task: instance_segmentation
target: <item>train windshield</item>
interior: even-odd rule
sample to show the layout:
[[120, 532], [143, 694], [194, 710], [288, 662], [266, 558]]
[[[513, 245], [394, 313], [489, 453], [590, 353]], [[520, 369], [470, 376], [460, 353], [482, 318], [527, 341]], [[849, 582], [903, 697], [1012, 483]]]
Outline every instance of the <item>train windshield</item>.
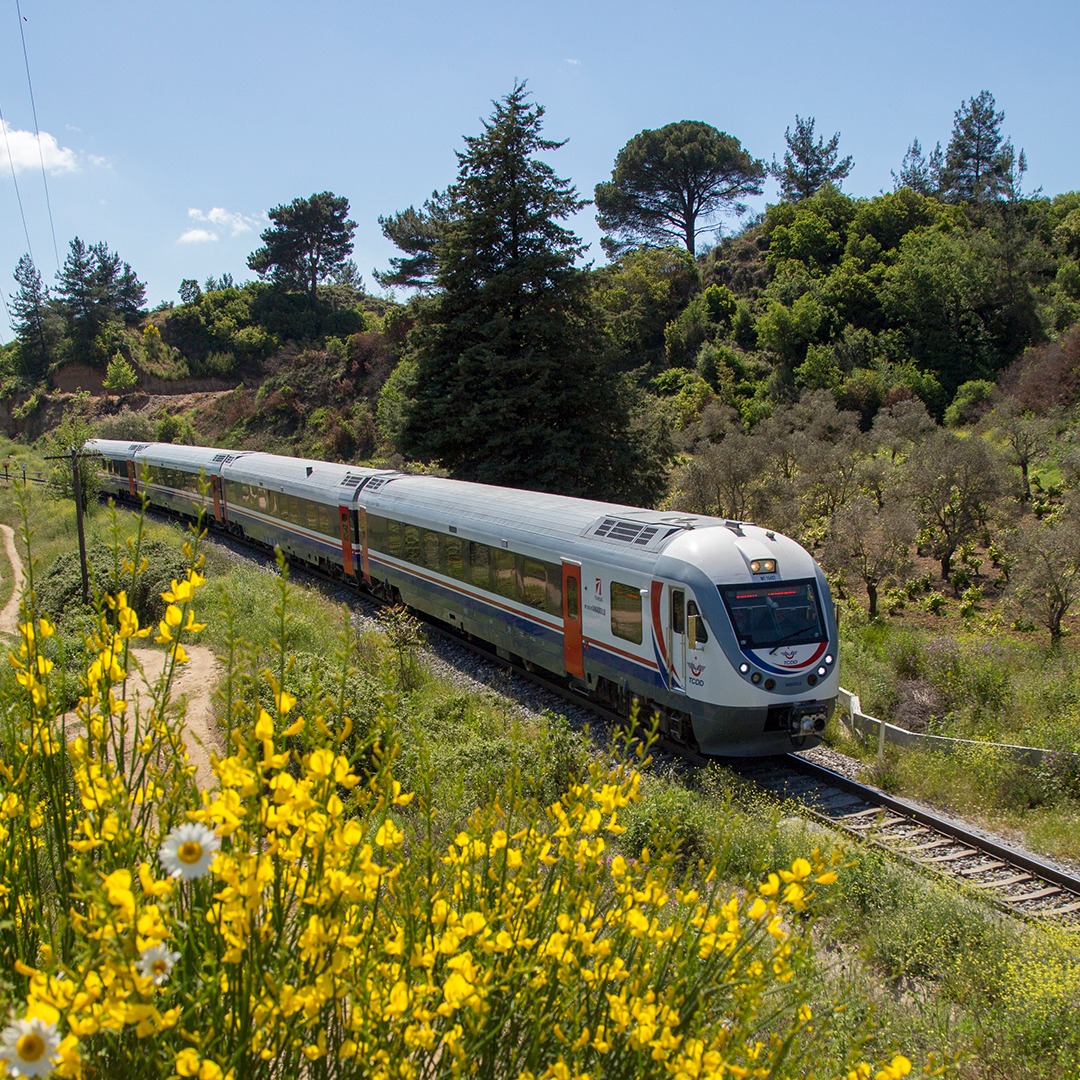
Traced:
[[751, 649], [774, 649], [784, 646], [824, 641], [826, 637], [815, 581], [797, 581], [760, 585], [717, 586], [730, 616], [740, 647]]

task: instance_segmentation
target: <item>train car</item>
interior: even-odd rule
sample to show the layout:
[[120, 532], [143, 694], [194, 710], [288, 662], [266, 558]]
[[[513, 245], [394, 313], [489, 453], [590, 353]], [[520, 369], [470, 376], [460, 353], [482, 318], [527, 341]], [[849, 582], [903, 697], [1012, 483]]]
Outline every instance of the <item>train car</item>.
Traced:
[[836, 628], [827, 583], [813, 558], [790, 538], [753, 524], [252, 452], [93, 440], [88, 447], [101, 453], [108, 476], [128, 478], [109, 489], [123, 498], [144, 494], [154, 504], [189, 515], [201, 507], [208, 520], [397, 601], [493, 646], [501, 656], [559, 676], [593, 698], [627, 713], [636, 700], [643, 716], [658, 712], [668, 736], [716, 757], [771, 754], [815, 745], [834, 706], [839, 684]]

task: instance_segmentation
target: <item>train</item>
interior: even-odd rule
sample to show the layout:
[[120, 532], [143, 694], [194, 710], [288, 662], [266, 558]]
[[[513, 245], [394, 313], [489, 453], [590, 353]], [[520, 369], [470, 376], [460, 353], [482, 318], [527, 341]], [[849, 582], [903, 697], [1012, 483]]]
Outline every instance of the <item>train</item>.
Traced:
[[624, 715], [658, 716], [661, 734], [708, 757], [767, 756], [818, 745], [840, 690], [837, 625], [828, 585], [815, 559], [792, 538], [751, 523], [670, 510], [652, 509], [261, 452], [92, 438], [84, 448], [99, 457], [101, 491], [119, 500], [138, 501], [190, 518], [201, 514], [209, 526], [274, 549], [391, 603], [399, 603], [488, 646], [504, 659], [557, 678], [587, 697]]

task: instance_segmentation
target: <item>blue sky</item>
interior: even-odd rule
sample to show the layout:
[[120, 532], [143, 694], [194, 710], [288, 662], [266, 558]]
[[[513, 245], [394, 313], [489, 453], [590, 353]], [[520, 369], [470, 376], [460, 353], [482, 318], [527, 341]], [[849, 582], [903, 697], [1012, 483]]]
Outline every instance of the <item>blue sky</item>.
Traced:
[[[148, 305], [176, 299], [180, 280], [230, 272], [239, 282], [253, 276], [246, 266], [270, 208], [324, 190], [348, 197], [358, 227], [354, 257], [366, 281], [396, 252], [382, 236], [376, 219], [421, 201], [453, 180], [463, 136], [477, 133], [492, 104], [522, 78], [545, 111], [545, 135], [569, 141], [548, 160], [586, 196], [609, 175], [618, 150], [637, 132], [682, 119], [703, 120], [735, 136], [758, 158], [781, 157], [796, 114], [816, 117], [818, 134], [841, 133], [841, 151], [856, 160], [844, 190], [865, 197], [887, 189], [913, 137], [927, 149], [948, 139], [959, 103], [988, 88], [1006, 114], [1003, 131], [1029, 158], [1026, 186], [1051, 195], [1080, 188], [1076, 109], [1080, 98], [1080, 5], [1073, 0], [878, 3], [820, 0], [813, 4], [767, 0], [755, 4], [586, 0], [354, 3], [214, 0], [0, 0], [0, 108], [6, 128], [0, 140], [0, 290], [10, 295], [15, 264], [28, 247], [49, 284], [75, 236], [108, 244], [146, 282]], [[597, 262], [604, 261], [592, 210], [572, 222]], [[0, 341], [11, 338], [5, 311], [0, 307]], [[776, 198], [773, 186], [756, 202], [759, 209]]]

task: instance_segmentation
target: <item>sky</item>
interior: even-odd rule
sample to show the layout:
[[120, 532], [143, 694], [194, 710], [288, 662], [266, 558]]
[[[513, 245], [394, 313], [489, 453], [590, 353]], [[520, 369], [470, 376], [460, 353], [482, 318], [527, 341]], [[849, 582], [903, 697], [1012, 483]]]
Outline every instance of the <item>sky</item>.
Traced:
[[[88, 244], [104, 241], [146, 283], [148, 307], [177, 300], [180, 281], [230, 273], [238, 283], [255, 277], [246, 265], [273, 208], [325, 190], [347, 197], [356, 228], [354, 259], [370, 291], [379, 292], [372, 275], [398, 253], [382, 235], [377, 219], [421, 202], [453, 181], [464, 136], [478, 134], [494, 106], [521, 79], [545, 111], [544, 137], [567, 142], [546, 160], [586, 198], [609, 176], [619, 150], [638, 132], [684, 119], [705, 121], [734, 136], [758, 159], [782, 158], [796, 116], [814, 117], [818, 135], [840, 134], [840, 152], [855, 159], [843, 190], [860, 197], [887, 191], [913, 138], [927, 150], [948, 142], [956, 109], [985, 88], [1005, 113], [1002, 131], [1029, 160], [1025, 187], [1051, 196], [1080, 188], [1076, 106], [1080, 98], [1080, 4], [1073, 0], [909, 0], [901, 4], [870, 0], [758, 1], [543, 0], [527, 4], [504, 0], [285, 3], [278, 0], [0, 0], [0, 296], [10, 297], [17, 260], [28, 250], [50, 286], [76, 235]], [[594, 211], [590, 206], [570, 222], [596, 264], [604, 263]], [[11, 339], [8, 312], [0, 304], [0, 342]], [[772, 181], [751, 211], [777, 200]], [[734, 217], [721, 223], [728, 234], [740, 226]]]

